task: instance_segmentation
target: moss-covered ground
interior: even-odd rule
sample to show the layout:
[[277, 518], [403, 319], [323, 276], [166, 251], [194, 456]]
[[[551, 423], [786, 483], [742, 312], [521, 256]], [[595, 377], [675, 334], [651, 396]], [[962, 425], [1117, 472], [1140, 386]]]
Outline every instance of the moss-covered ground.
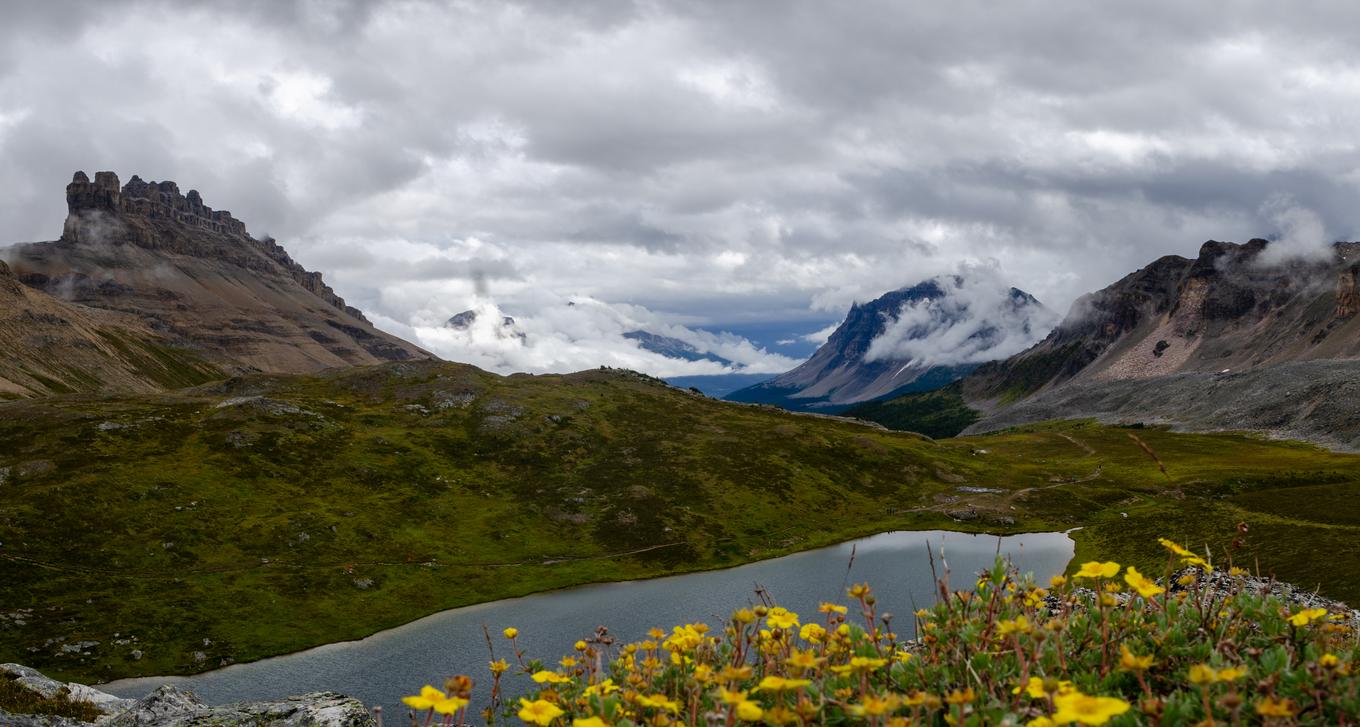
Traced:
[[941, 528], [1006, 532], [1077, 528], [1078, 560], [1099, 556], [1136, 564], [1160, 562], [1155, 539], [1164, 535], [1224, 552], [1242, 521], [1249, 527], [1234, 555], [1237, 562], [1300, 583], [1321, 583], [1326, 594], [1360, 602], [1360, 576], [1352, 569], [1359, 526], [1353, 496], [1360, 487], [1360, 458], [1301, 445], [1233, 435], [1191, 435], [1073, 423], [1038, 426], [981, 438], [937, 440], [830, 419], [710, 400], [635, 374], [602, 370], [564, 376], [496, 376], [457, 364], [429, 363], [360, 368], [318, 377], [252, 377], [167, 395], [127, 398], [70, 397], [0, 403], [0, 661], [20, 661], [58, 677], [90, 681], [143, 674], [192, 672], [363, 635], [450, 607], [577, 584], [726, 566], [885, 530]]

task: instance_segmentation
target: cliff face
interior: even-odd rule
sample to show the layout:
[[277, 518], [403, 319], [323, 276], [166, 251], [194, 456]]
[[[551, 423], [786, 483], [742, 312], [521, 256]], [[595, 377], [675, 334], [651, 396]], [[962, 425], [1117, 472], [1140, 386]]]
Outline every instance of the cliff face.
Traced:
[[1003, 403], [1072, 381], [1091, 382], [1151, 379], [1172, 374], [1240, 372], [1297, 361], [1360, 359], [1360, 298], [1357, 294], [1357, 278], [1360, 273], [1360, 243], [1337, 243], [1330, 259], [1271, 260], [1268, 241], [1256, 239], [1244, 244], [1207, 241], [1195, 259], [1168, 256], [1077, 302], [1066, 319], [1043, 342], [1007, 360], [983, 366], [965, 382], [965, 396], [976, 402]]
[[92, 180], [78, 171], [66, 190], [68, 213], [59, 241], [19, 245], [9, 255], [19, 281], [72, 303], [134, 315], [173, 341], [195, 349], [229, 371], [308, 372], [330, 367], [430, 357], [417, 347], [374, 328], [357, 309], [347, 305], [317, 274], [301, 267], [271, 238], [254, 239], [231, 213], [206, 206], [196, 189], [182, 195], [174, 181], [148, 182], [135, 176], [122, 187], [114, 172], [98, 172]]

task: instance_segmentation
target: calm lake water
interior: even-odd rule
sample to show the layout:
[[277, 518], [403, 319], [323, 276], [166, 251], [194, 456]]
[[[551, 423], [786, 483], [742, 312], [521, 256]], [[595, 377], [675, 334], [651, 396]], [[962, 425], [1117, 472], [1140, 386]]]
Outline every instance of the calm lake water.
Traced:
[[[389, 718], [405, 714], [399, 698], [457, 673], [470, 673], [478, 683], [478, 707], [485, 704], [489, 687], [488, 654], [482, 631], [483, 623], [491, 630], [498, 655], [513, 659], [499, 630], [515, 625], [528, 655], [552, 663], [570, 651], [575, 640], [589, 636], [599, 624], [608, 626], [617, 643], [640, 640], [650, 628], [702, 621], [717, 626], [736, 608], [756, 601], [754, 586], [761, 585], [781, 604], [805, 616], [815, 615], [819, 601], [845, 602], [846, 584], [866, 581], [874, 587], [880, 611], [897, 614], [901, 634], [910, 628], [912, 611], [933, 602], [933, 584], [927, 550], [944, 551], [955, 588], [970, 587], [977, 572], [990, 566], [998, 549], [1021, 569], [1044, 579], [1061, 572], [1074, 554], [1073, 542], [1063, 533], [1042, 533], [1000, 537], [936, 531], [886, 533], [837, 545], [728, 569], [640, 581], [593, 585], [453, 609], [356, 641], [331, 644], [293, 654], [229, 667], [190, 677], [151, 677], [116, 681], [99, 688], [120, 696], [141, 697], [165, 682], [193, 691], [210, 704], [277, 698], [314, 691], [337, 691], [383, 707]], [[532, 684], [522, 675], [509, 684], [511, 692]]]

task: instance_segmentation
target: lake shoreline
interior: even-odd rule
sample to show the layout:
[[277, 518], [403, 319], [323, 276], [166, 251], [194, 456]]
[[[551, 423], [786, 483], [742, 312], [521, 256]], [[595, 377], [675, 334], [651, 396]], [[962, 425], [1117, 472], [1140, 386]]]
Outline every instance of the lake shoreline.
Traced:
[[[814, 587], [820, 600], [844, 599], [844, 581], [852, 578], [882, 587], [883, 601], [901, 600], [899, 611], [928, 602], [935, 588], [923, 547], [928, 544], [934, 552], [942, 545], [955, 577], [987, 567], [998, 552], [1047, 575], [1065, 570], [1076, 550], [1071, 538], [1059, 532], [1037, 532], [1009, 535], [943, 530], [894, 530], [734, 566], [607, 583], [586, 584], [443, 610], [360, 639], [334, 642], [295, 652], [190, 675], [127, 678], [103, 683], [98, 688], [122, 696], [145, 694], [163, 682], [198, 691], [211, 703], [283, 697], [287, 694], [268, 691], [272, 685], [286, 684], [288, 694], [330, 689], [391, 705], [392, 684], [386, 691], [372, 686], [373, 679], [426, 683], [448, 676], [451, 665], [463, 664], [468, 672], [484, 671], [488, 656], [481, 628], [485, 624], [495, 636], [503, 626], [514, 625], [521, 629], [521, 642], [533, 657], [551, 658], [570, 651], [570, 643], [602, 623], [622, 638], [643, 637], [644, 625], [667, 628], [676, 623], [724, 616], [726, 611], [751, 597], [750, 586], [758, 579], [782, 603], [815, 610]], [[641, 598], [646, 605], [631, 611], [622, 604]], [[405, 680], [393, 673], [408, 672]], [[504, 650], [502, 638], [493, 639]]]

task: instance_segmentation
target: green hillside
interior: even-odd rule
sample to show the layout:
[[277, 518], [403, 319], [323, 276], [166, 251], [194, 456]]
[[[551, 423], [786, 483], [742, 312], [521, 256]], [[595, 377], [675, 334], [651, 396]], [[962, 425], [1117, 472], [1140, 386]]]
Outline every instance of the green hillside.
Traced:
[[1241, 520], [1252, 525], [1237, 561], [1266, 569], [1303, 584], [1321, 580], [1328, 595], [1360, 601], [1360, 575], [1316, 553], [1344, 550], [1360, 534], [1354, 496], [1360, 488], [1360, 459], [1305, 446], [1231, 435], [1184, 435], [1071, 423], [942, 442], [843, 421], [710, 400], [630, 372], [598, 370], [563, 376], [497, 376], [454, 363], [389, 364], [310, 377], [251, 377], [172, 394], [114, 398], [73, 397], [0, 403], [0, 661], [20, 661], [64, 678], [92, 680], [142, 674], [191, 672], [367, 634], [444, 608], [569, 585], [729, 565], [891, 529], [1064, 530], [1078, 526], [1078, 561], [1098, 554], [1132, 564], [1161, 561], [1152, 534], [1220, 548]]

